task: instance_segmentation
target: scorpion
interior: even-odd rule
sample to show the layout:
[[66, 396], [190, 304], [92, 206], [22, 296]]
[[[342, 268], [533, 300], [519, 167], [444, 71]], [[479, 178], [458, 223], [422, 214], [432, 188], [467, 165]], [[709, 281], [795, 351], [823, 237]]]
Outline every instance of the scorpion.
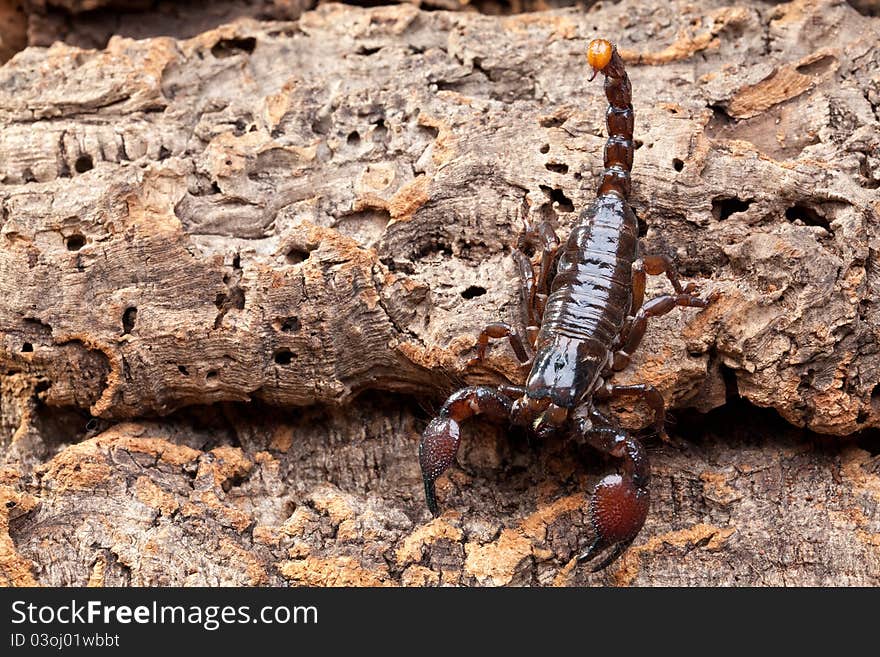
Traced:
[[[663, 255], [639, 255], [637, 218], [629, 204], [634, 146], [634, 117], [631, 84], [617, 47], [605, 39], [594, 39], [587, 47], [587, 61], [592, 70], [589, 82], [602, 72], [608, 107], [606, 114], [607, 140], [604, 150], [604, 168], [594, 202], [581, 212], [565, 243], [561, 243], [552, 225], [546, 220], [533, 227], [527, 222], [512, 254], [522, 277], [522, 295], [528, 320], [525, 335], [530, 350], [514, 327], [504, 321], [490, 324], [479, 334], [476, 357], [467, 362], [469, 366], [483, 361], [490, 339], [507, 339], [517, 358], [529, 371], [524, 385], [469, 386], [452, 393], [424, 431], [418, 449], [427, 505], [434, 516], [439, 514], [434, 482], [454, 462], [461, 438], [460, 423], [473, 416], [482, 415], [528, 429], [541, 439], [561, 431], [620, 461], [619, 474], [608, 474], [594, 487], [588, 509], [596, 539], [577, 560], [594, 563], [593, 572], [606, 568], [630, 546], [643, 526], [649, 509], [650, 463], [641, 440], [616, 425], [594, 403], [625, 398], [641, 398], [653, 412], [652, 430], [666, 441], [664, 397], [650, 384], [612, 385], [610, 375], [627, 367], [645, 333], [648, 319], [670, 312], [675, 306], [705, 308], [718, 297], [716, 292], [702, 299], [694, 282], [683, 288], [671, 257]], [[667, 276], [675, 292], [644, 301], [647, 274]], [[524, 250], [530, 246], [536, 253], [531, 259]]]

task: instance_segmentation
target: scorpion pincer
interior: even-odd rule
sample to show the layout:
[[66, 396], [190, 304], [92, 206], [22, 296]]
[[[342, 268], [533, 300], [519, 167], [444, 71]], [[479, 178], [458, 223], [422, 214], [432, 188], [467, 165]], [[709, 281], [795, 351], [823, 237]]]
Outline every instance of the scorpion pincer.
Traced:
[[[614, 372], [624, 369], [643, 337], [648, 319], [667, 313], [676, 306], [704, 308], [717, 297], [699, 298], [695, 284], [682, 287], [670, 257], [639, 254], [637, 220], [629, 204], [634, 122], [630, 81], [616, 47], [604, 39], [595, 39], [588, 45], [587, 58], [594, 74], [604, 74], [604, 90], [609, 103], [606, 115], [608, 137], [604, 151], [604, 168], [595, 201], [581, 213], [566, 242], [561, 243], [550, 224], [527, 226], [513, 255], [524, 279], [522, 289], [528, 322], [525, 343], [515, 328], [504, 322], [489, 324], [479, 336], [477, 356], [471, 363], [483, 360], [489, 339], [506, 338], [520, 361], [531, 367], [524, 385], [476, 386], [463, 388], [451, 395], [423, 433], [419, 453], [428, 507], [436, 515], [435, 481], [453, 462], [460, 443], [460, 422], [476, 415], [485, 415], [528, 428], [541, 438], [560, 431], [581, 439], [599, 451], [620, 460], [620, 473], [606, 476], [595, 487], [589, 505], [589, 515], [595, 531], [595, 541], [579, 558], [589, 561], [608, 551], [592, 570], [604, 569], [628, 548], [642, 527], [648, 513], [650, 468], [644, 445], [595, 407], [596, 402], [628, 397], [641, 397], [654, 412], [653, 430], [664, 436], [664, 399], [652, 385], [612, 385], [608, 380]], [[643, 302], [646, 274], [667, 276], [675, 291]], [[533, 262], [521, 248], [532, 246], [538, 252]]]

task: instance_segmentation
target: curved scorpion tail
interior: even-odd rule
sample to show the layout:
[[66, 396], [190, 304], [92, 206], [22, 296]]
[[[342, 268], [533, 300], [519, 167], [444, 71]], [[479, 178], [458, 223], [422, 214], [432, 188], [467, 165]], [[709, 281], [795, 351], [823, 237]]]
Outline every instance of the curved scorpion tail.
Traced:
[[579, 560], [591, 560], [606, 549], [611, 548], [607, 556], [592, 568], [593, 573], [603, 569], [612, 563], [634, 540], [644, 524], [649, 509], [649, 494], [650, 466], [645, 448], [639, 440], [622, 430], [610, 427], [589, 427], [582, 432], [586, 440], [600, 451], [622, 460], [621, 474], [606, 475], [595, 487], [590, 503], [590, 518], [596, 534], [594, 541], [587, 551], [579, 556]]
[[613, 44], [603, 39], [595, 39], [588, 45], [587, 56], [588, 62], [593, 69], [593, 77], [600, 72], [605, 76], [604, 88], [609, 105], [606, 115], [606, 122], [608, 137], [604, 152], [604, 169], [597, 194], [601, 197], [613, 192], [625, 199], [629, 197], [631, 188], [630, 173], [633, 161], [634, 147], [633, 141], [634, 119], [631, 84], [625, 69], [623, 60]]
[[460, 441], [460, 422], [475, 415], [484, 414], [500, 419], [508, 419], [513, 401], [510, 398], [493, 388], [481, 386], [463, 388], [450, 396], [437, 415], [429, 424], [423, 433], [419, 448], [419, 459], [425, 488], [426, 502], [432, 514], [437, 515], [439, 511], [435, 493], [435, 480], [454, 462]]

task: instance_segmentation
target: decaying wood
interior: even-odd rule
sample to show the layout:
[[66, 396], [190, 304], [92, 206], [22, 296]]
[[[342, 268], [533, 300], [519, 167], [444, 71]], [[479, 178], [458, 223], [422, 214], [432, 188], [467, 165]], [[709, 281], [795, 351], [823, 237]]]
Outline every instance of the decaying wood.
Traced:
[[213, 0], [208, 3], [197, 0], [178, 0], [172, 3], [164, 3], [153, 0], [129, 0], [123, 3], [116, 0], [24, 0], [28, 18], [27, 33], [29, 45], [48, 46], [57, 41], [87, 48], [103, 48], [113, 35], [142, 39], [161, 35], [188, 38], [228, 22], [246, 17], [264, 20], [293, 20], [299, 18], [303, 11], [314, 7], [316, 0], [257, 0], [246, 2], [239, 0]]
[[[637, 120], [633, 203], [645, 227], [644, 249], [674, 255], [685, 277], [722, 296], [707, 310], [677, 312], [653, 322], [631, 368], [617, 380], [651, 382], [673, 408], [707, 413], [735, 397], [775, 410], [791, 424], [835, 437], [880, 428], [880, 239], [880, 50], [880, 21], [831, 0], [803, 0], [785, 4], [625, 3], [502, 17], [420, 10], [410, 4], [369, 9], [324, 4], [293, 22], [237, 21], [185, 40], [112, 38], [102, 51], [61, 44], [19, 52], [0, 72], [0, 438], [6, 467], [0, 480], [0, 577], [11, 583], [315, 583], [492, 584], [879, 583], [880, 488], [875, 457], [853, 444], [812, 449], [799, 430], [755, 425], [722, 432], [713, 422], [680, 422], [690, 447], [655, 447], [652, 513], [633, 550], [607, 573], [592, 577], [571, 560], [592, 538], [584, 519], [585, 494], [606, 465], [564, 440], [536, 446], [502, 428], [474, 423], [461, 464], [441, 481], [444, 517], [428, 522], [414, 450], [431, 407], [457, 385], [522, 377], [508, 348], [496, 344], [485, 367], [464, 369], [480, 327], [499, 318], [519, 322], [518, 286], [509, 250], [525, 218], [550, 218], [564, 231], [593, 196], [601, 159], [604, 100], [600, 83], [586, 83], [583, 47], [596, 34], [613, 37], [630, 63]], [[636, 429], [646, 420], [639, 409], [616, 409]], [[720, 409], [725, 425], [741, 414]]]

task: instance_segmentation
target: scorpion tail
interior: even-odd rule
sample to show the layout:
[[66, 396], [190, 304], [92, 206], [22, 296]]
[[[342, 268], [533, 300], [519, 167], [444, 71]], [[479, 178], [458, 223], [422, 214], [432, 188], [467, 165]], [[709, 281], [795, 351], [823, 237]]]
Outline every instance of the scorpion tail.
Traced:
[[594, 490], [590, 503], [590, 517], [596, 533], [596, 538], [588, 550], [579, 556], [579, 560], [590, 560], [608, 548], [613, 548], [605, 558], [592, 568], [593, 573], [611, 564], [633, 542], [646, 520], [649, 504], [648, 484], [650, 476], [650, 467], [645, 449], [639, 441], [622, 430], [610, 428], [592, 429], [586, 438], [593, 446], [610, 455], [622, 459], [622, 473], [609, 475], [602, 479]]
[[632, 168], [634, 149], [633, 137], [634, 121], [631, 84], [625, 69], [624, 62], [614, 45], [603, 39], [595, 39], [588, 45], [587, 56], [588, 62], [593, 69], [593, 77], [600, 72], [605, 76], [605, 91], [609, 104], [606, 116], [608, 136], [604, 152], [604, 169], [598, 191], [598, 196], [614, 193], [625, 199], [629, 197], [631, 189], [630, 172]]
[[498, 390], [483, 386], [465, 388], [453, 394], [445, 403], [437, 417], [433, 419], [423, 433], [419, 448], [419, 458], [424, 484], [427, 504], [432, 514], [437, 515], [439, 511], [436, 499], [435, 488], [436, 479], [454, 462], [460, 442], [460, 422], [475, 415], [485, 414], [498, 419], [508, 419], [513, 401]]

